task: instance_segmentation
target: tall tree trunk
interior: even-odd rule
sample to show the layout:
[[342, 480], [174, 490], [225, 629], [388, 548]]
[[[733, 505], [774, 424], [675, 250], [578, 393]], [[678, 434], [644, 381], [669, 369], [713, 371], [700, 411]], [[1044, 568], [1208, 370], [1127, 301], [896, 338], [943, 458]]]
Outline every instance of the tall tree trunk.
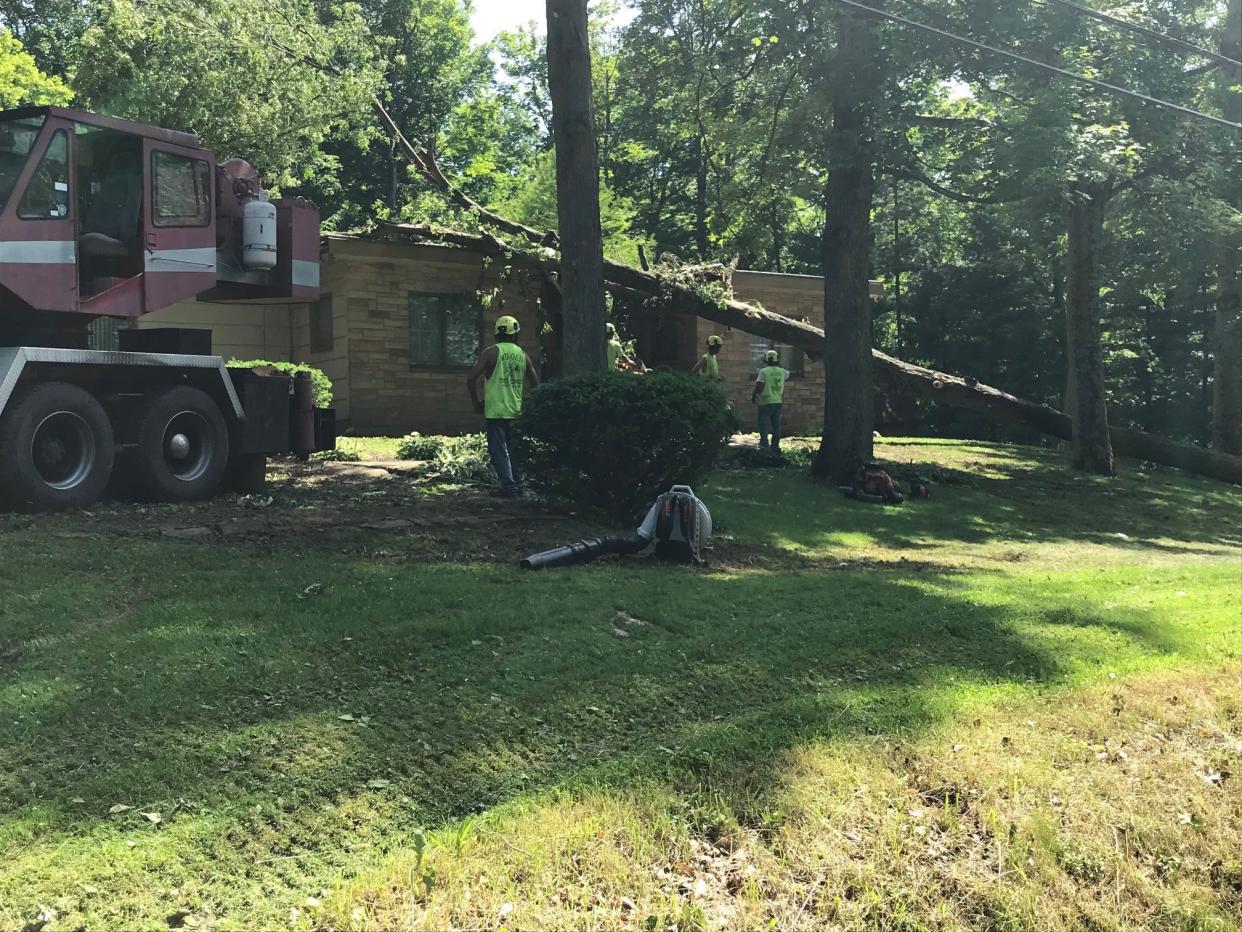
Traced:
[[[1216, 275], [1216, 324], [1215, 329], [1212, 446], [1234, 455], [1242, 454], [1242, 250], [1237, 242], [1226, 238], [1218, 248]], [[1242, 210], [1242, 174], [1237, 167], [1241, 153], [1234, 135], [1226, 141], [1220, 193], [1235, 209]], [[1227, 119], [1242, 123], [1242, 91], [1237, 90], [1242, 81], [1242, 69], [1224, 67], [1220, 75], [1222, 109]], [[1235, 60], [1242, 60], [1242, 0], [1229, 0], [1220, 54]]]
[[389, 165], [390, 178], [389, 207], [395, 216], [398, 212], [399, 182], [399, 173], [405, 169], [405, 160], [397, 155], [395, 140], [390, 150]]
[[873, 448], [874, 400], [872, 350], [872, 308], [869, 292], [870, 252], [870, 220], [874, 189], [874, 145], [870, 132], [875, 78], [870, 74], [877, 50], [873, 26], [850, 12], [839, 12], [837, 47], [831, 85], [833, 120], [827, 143], [829, 175], [825, 193], [826, 217], [821, 239], [822, 261], [825, 284], [825, 397], [823, 434], [812, 472], [840, 484], [851, 482], [857, 469], [872, 457]]
[[1115, 469], [1107, 415], [1105, 379], [1102, 351], [1098, 262], [1108, 195], [1104, 184], [1080, 185], [1071, 190], [1067, 217], [1068, 269], [1066, 313], [1068, 366], [1070, 370], [1069, 391], [1072, 406], [1068, 412], [1073, 419], [1072, 462], [1076, 468], [1105, 475], [1114, 475]]
[[900, 236], [899, 189], [899, 181], [894, 177], [891, 182], [892, 190], [893, 224], [893, 255], [892, 274], [894, 281], [893, 303], [895, 318], [895, 346], [898, 353], [902, 351], [903, 322], [902, 315], [902, 261]]
[[563, 367], [566, 374], [604, 370], [606, 366], [602, 238], [599, 203], [599, 167], [592, 108], [592, 88], [588, 25], [587, 0], [546, 0], [548, 73], [556, 162], [559, 237], [561, 249], [561, 286], [564, 308]]
[[[618, 301], [627, 302], [631, 311], [658, 315], [666, 312], [699, 317], [743, 332], [800, 348], [813, 359], [819, 359], [825, 344], [825, 331], [804, 322], [731, 299], [720, 301], [679, 280], [605, 260], [607, 286]], [[1016, 397], [979, 381], [915, 366], [873, 349], [872, 357], [876, 382], [884, 392], [912, 396], [981, 413], [995, 419], [1027, 427], [1061, 440], [1072, 440], [1071, 417], [1048, 406]], [[1242, 458], [1126, 428], [1110, 428], [1117, 454], [1177, 467], [1242, 486]], [[401, 241], [447, 243], [544, 274], [555, 275], [560, 271], [560, 262], [543, 248], [548, 235], [531, 229], [524, 248], [487, 233], [464, 233], [439, 227], [388, 224], [384, 227]]]
[[704, 136], [701, 132], [695, 139], [695, 160], [696, 164], [695, 187], [695, 237], [699, 260], [706, 261], [710, 255], [710, 246], [707, 214], [708, 210], [708, 166]]

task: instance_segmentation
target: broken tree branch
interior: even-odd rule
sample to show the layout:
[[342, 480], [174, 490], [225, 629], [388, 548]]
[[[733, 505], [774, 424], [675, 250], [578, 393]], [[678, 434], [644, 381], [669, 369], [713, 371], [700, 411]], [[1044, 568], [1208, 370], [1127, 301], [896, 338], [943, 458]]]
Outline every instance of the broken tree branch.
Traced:
[[[797, 347], [816, 359], [822, 356], [825, 334], [819, 327], [731, 299], [724, 299], [656, 274], [605, 261], [605, 286], [617, 296], [633, 301], [636, 297], [648, 299], [643, 306], [699, 317], [752, 334]], [[1072, 418], [1058, 410], [1013, 395], [974, 380], [917, 366], [873, 349], [875, 384], [885, 392], [908, 395], [985, 414], [999, 421], [1020, 425], [1062, 440], [1072, 439]], [[1242, 486], [1242, 458], [1126, 428], [1112, 427], [1110, 431], [1114, 448], [1121, 455], [1171, 466]], [[553, 275], [559, 271], [559, 258], [548, 248], [536, 250], [515, 246], [489, 233], [475, 234], [421, 225], [385, 224], [380, 229], [392, 239], [444, 243], [472, 250], [498, 261]]]

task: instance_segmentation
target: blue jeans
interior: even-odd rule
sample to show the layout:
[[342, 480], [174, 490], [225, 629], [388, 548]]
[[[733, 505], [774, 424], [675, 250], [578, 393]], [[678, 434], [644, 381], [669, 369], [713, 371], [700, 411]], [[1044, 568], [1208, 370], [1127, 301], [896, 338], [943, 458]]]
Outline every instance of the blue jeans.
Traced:
[[782, 404], [777, 404], [758, 405], [758, 418], [759, 448], [768, 450], [769, 446], [768, 434], [770, 429], [771, 438], [770, 449], [775, 452], [779, 452]]
[[509, 449], [509, 445], [514, 436], [512, 425], [513, 421], [509, 419], [487, 419], [487, 444], [491, 463], [499, 479], [502, 491], [508, 493], [520, 491], [523, 480], [522, 470], [516, 458]]

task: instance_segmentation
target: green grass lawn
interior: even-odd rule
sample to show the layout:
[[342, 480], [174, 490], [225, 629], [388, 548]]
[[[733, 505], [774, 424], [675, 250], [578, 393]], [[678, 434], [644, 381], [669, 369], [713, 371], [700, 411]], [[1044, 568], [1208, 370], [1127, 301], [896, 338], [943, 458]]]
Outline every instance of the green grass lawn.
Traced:
[[[933, 476], [932, 498], [893, 509], [851, 502], [793, 469], [720, 470], [703, 490], [719, 530], [709, 569], [662, 567], [642, 557], [535, 575], [516, 570], [517, 557], [601, 528], [554, 505], [501, 503], [480, 492], [427, 490], [411, 476], [330, 463], [282, 470], [268, 499], [228, 499], [191, 508], [113, 505], [75, 516], [0, 517], [0, 928], [718, 928], [1239, 928], [1242, 923], [1242, 505], [1237, 490], [1160, 470], [1106, 481], [1069, 474], [1058, 456], [1023, 447], [889, 440], [878, 451], [894, 468]], [[357, 442], [364, 459], [387, 459], [385, 443]]]

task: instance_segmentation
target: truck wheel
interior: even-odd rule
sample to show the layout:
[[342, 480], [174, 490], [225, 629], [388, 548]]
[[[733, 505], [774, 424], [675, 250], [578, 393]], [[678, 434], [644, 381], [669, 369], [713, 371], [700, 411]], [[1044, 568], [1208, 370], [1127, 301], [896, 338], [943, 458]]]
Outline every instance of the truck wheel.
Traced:
[[30, 510], [66, 510], [86, 507], [100, 497], [112, 474], [116, 451], [112, 426], [101, 404], [87, 391], [69, 383], [49, 382], [28, 387], [12, 397], [0, 422], [0, 494], [9, 506]]
[[229, 460], [229, 434], [223, 415], [214, 400], [202, 390], [186, 386], [177, 386], [145, 399], [137, 414], [137, 443], [132, 460], [136, 479], [135, 490], [144, 497], [167, 502], [183, 502], [208, 498], [218, 490]]

